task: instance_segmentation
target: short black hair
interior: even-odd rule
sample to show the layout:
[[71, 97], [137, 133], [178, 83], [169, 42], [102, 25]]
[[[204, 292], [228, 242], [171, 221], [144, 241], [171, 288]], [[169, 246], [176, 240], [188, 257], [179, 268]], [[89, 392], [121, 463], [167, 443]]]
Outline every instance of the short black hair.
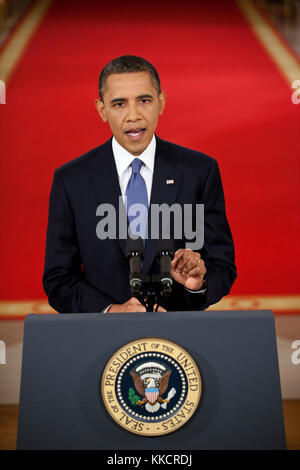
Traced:
[[159, 95], [161, 92], [161, 85], [159, 76], [157, 71], [153, 65], [145, 59], [141, 57], [132, 55], [124, 55], [116, 58], [112, 60], [104, 67], [99, 76], [98, 88], [99, 90], [99, 96], [103, 102], [103, 97], [105, 85], [106, 80], [109, 75], [114, 74], [131, 73], [145, 71], [149, 72], [151, 78], [154, 85]]

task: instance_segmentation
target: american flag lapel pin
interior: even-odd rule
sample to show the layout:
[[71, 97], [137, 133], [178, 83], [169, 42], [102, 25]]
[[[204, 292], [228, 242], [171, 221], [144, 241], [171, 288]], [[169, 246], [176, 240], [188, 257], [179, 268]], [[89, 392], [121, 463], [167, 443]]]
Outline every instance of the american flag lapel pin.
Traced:
[[174, 184], [175, 183], [174, 179], [167, 179], [166, 182], [166, 184]]

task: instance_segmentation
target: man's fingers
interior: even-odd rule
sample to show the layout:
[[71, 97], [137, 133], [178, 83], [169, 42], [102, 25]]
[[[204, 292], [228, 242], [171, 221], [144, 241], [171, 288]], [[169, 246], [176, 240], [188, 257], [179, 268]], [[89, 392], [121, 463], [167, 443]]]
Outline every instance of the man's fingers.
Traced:
[[197, 264], [197, 266], [191, 269], [190, 270], [187, 274], [192, 277], [195, 276], [199, 276], [199, 275], [203, 276], [206, 274], [206, 270], [205, 265], [203, 261], [204, 260], [200, 260], [200, 263]]
[[127, 312], [131, 312], [135, 313], [140, 312], [145, 312], [146, 310], [146, 308], [141, 304], [139, 305], [134, 305], [136, 306], [132, 305], [127, 311]]
[[137, 298], [133, 297], [128, 301], [127, 310], [127, 311], [132, 312], [145, 312], [146, 310], [146, 309]]
[[171, 268], [175, 269], [176, 270], [182, 270], [182, 266], [184, 265], [186, 261], [186, 257], [185, 250], [181, 249], [183, 250], [179, 250], [176, 252], [172, 262], [171, 263]]
[[174, 257], [171, 263], [171, 267], [175, 268], [176, 265], [183, 255], [184, 254], [184, 250], [177, 250], [175, 253]]
[[188, 273], [190, 270], [191, 269], [197, 266], [198, 264], [195, 257], [191, 257], [193, 258], [188, 258], [184, 261], [181, 261], [178, 265], [178, 269], [185, 273]]
[[185, 273], [189, 272], [190, 270], [191, 269], [197, 266], [201, 260], [200, 254], [195, 252], [188, 252], [183, 254], [179, 260], [174, 268]]
[[[146, 309], [140, 302], [137, 298], [133, 297], [126, 303], [128, 303], [127, 310], [127, 312], [145, 312], [146, 310]], [[159, 306], [157, 311], [166, 311], [163, 307]], [[154, 311], [156, 311], [157, 304], [155, 304], [154, 307]]]
[[184, 257], [187, 253], [188, 255], [193, 251], [190, 249], [179, 249], [175, 252], [173, 260], [175, 262], [177, 262], [183, 255]]
[[[166, 312], [166, 311], [163, 307], [159, 306], [157, 311], [161, 311]], [[156, 311], [157, 305], [156, 303], [153, 308], [154, 308], [154, 311]]]
[[[116, 313], [120, 312], [127, 313], [133, 313], [146, 312], [146, 309], [137, 298], [133, 297], [123, 304], [115, 304], [111, 306], [108, 310], [109, 313]], [[166, 310], [161, 306], [159, 306], [157, 310], [157, 311], [162, 312], [166, 312]], [[154, 306], [154, 311], [156, 311], [157, 305], [156, 303]]]
[[191, 270], [198, 269], [199, 267], [201, 272], [204, 268], [205, 269], [204, 261], [198, 258], [198, 257], [194, 257], [190, 259], [183, 268], [183, 272], [188, 273], [190, 274]]
[[135, 297], [131, 297], [133, 298], [130, 298], [128, 302], [134, 304], [138, 304], [142, 305], [140, 301]]
[[204, 276], [204, 274], [199, 266], [196, 267], [192, 269], [188, 272], [188, 276], [192, 276], [190, 277], [202, 275]]
[[126, 303], [122, 304], [114, 304], [108, 308], [107, 313], [126, 313], [141, 312], [145, 312], [146, 310], [144, 306], [143, 305], [139, 303], [135, 303], [127, 301]]
[[172, 268], [172, 273], [175, 278], [177, 273], [184, 278], [202, 276], [206, 274], [205, 262], [201, 259], [200, 254], [193, 252], [193, 254], [188, 253], [182, 256], [175, 267]]

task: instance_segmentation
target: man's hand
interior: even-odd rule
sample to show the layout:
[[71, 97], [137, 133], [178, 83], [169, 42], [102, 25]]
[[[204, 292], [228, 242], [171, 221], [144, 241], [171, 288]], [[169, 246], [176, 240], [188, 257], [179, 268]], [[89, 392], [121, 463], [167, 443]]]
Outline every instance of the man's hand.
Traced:
[[206, 273], [206, 269], [204, 261], [201, 258], [200, 254], [189, 249], [180, 249], [175, 252], [175, 255], [171, 263], [171, 273], [175, 281], [179, 283], [184, 285], [187, 289], [194, 290], [200, 290], [203, 284], [204, 280], [204, 276]]
[[[146, 308], [141, 304], [137, 298], [133, 297], [129, 299], [129, 300], [122, 304], [115, 304], [111, 305], [107, 311], [107, 313], [124, 313], [135, 312], [133, 313], [140, 312], [145, 312]], [[157, 311], [166, 311], [163, 307], [159, 307]], [[156, 306], [155, 304], [154, 309], [155, 311]]]

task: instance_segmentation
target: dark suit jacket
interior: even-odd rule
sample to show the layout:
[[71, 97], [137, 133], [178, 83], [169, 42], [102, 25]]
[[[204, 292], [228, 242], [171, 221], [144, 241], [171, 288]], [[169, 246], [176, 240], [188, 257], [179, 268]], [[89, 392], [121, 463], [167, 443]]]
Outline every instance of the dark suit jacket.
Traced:
[[[129, 286], [129, 265], [125, 258], [125, 240], [99, 239], [96, 235], [96, 226], [99, 220], [95, 213], [99, 204], [108, 203], [118, 206], [121, 193], [110, 139], [106, 143], [67, 163], [55, 171], [50, 198], [43, 285], [51, 306], [59, 312], [69, 313], [76, 312], [100, 312], [112, 303], [123, 303], [132, 297]], [[224, 198], [220, 174], [216, 160], [202, 153], [167, 142], [157, 137], [157, 141], [151, 199], [151, 203], [172, 205], [173, 203], [188, 204], [203, 203], [205, 208], [205, 217], [204, 246], [200, 251], [207, 269], [206, 277], [208, 289], [206, 294], [189, 293], [182, 285], [175, 282], [172, 296], [163, 304], [167, 310], [202, 310], [215, 303], [228, 293], [236, 277], [233, 242], [225, 211]], [[156, 241], [147, 239], [146, 243], [143, 271], [150, 274], [157, 272]], [[185, 240], [175, 240], [175, 248], [185, 248]], [[174, 184], [166, 184], [166, 180], [174, 179]]]

